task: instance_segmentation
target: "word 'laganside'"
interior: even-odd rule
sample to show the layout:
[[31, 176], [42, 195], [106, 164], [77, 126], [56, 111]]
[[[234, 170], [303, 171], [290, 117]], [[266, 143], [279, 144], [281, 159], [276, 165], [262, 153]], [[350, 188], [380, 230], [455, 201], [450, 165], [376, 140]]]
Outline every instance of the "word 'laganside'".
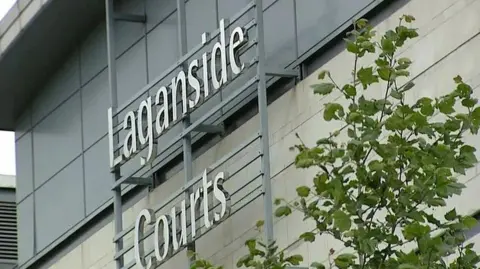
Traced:
[[[227, 58], [228, 56], [232, 75], [238, 75], [244, 68], [244, 64], [239, 61], [238, 50], [249, 40], [245, 28], [237, 27], [232, 30], [227, 51], [224, 19], [220, 23], [220, 40], [215, 43], [210, 53], [204, 52], [202, 56], [202, 78], [200, 79], [197, 73], [200, 66], [199, 60], [195, 59], [188, 64], [187, 74], [182, 69], [171, 81], [169, 86], [161, 86], [154, 97], [149, 96], [139, 104], [138, 110], [127, 112], [124, 117], [122, 129], [128, 131], [123, 141], [123, 149], [116, 155], [114, 147], [113, 114], [112, 108], [108, 108], [108, 124], [110, 168], [114, 168], [138, 152], [140, 148], [148, 144], [148, 151], [147, 156], [141, 158], [141, 165], [145, 164], [151, 160], [154, 146], [154, 138], [169, 128], [170, 124], [182, 118], [192, 109], [199, 105], [201, 98], [205, 99], [211, 94], [209, 78], [211, 75], [211, 85], [214, 91], [218, 90], [227, 83], [230, 76], [227, 72]], [[202, 36], [202, 44], [206, 45], [209, 41], [209, 36], [205, 32]], [[181, 117], [177, 110], [177, 98], [181, 98]], [[156, 106], [157, 115], [153, 119], [152, 105]], [[187, 93], [187, 89], [194, 89], [190, 97]], [[170, 89], [170, 97], [167, 87]], [[220, 64], [216, 63], [219, 59]], [[217, 70], [218, 66], [222, 69]]]

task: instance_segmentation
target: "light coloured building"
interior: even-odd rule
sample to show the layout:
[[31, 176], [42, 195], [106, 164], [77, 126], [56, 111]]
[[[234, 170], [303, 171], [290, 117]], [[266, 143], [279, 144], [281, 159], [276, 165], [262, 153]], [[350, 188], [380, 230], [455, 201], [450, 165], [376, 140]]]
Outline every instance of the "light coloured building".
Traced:
[[[367, 17], [380, 33], [395, 26], [402, 14], [414, 15], [420, 36], [406, 45], [399, 53], [414, 60], [411, 71], [419, 95], [438, 96], [454, 88], [452, 78], [459, 74], [477, 90], [480, 74], [476, 66], [480, 41], [480, 0], [419, 0], [376, 1], [366, 0], [264, 0], [261, 6], [255, 1], [221, 0], [136, 0], [108, 1], [24, 0], [17, 3], [0, 25], [0, 128], [15, 131], [17, 158], [17, 198], [19, 228], [19, 253], [18, 268], [95, 269], [141, 268], [135, 256], [137, 248], [145, 247], [145, 253], [151, 257], [154, 247], [152, 228], [136, 220], [157, 219], [175, 209], [181, 212], [182, 201], [186, 201], [187, 244], [179, 243], [177, 253], [169, 256], [159, 268], [188, 268], [187, 247], [226, 269], [236, 268], [236, 261], [245, 254], [244, 241], [259, 234], [253, 227], [271, 208], [263, 202], [275, 197], [294, 198], [296, 186], [310, 183], [315, 171], [294, 169], [295, 153], [288, 149], [297, 142], [296, 132], [309, 144], [340, 126], [324, 122], [322, 112], [326, 99], [313, 94], [310, 86], [316, 82], [319, 70], [328, 69], [340, 82], [349, 79], [352, 56], [344, 50], [343, 36], [354, 18]], [[331, 247], [341, 253], [343, 246], [326, 236], [308, 245], [297, 238], [309, 225], [297, 214], [287, 218], [276, 219], [271, 223], [274, 239], [289, 252], [303, 254], [305, 258], [301, 266], [309, 266], [312, 261], [325, 261]], [[480, 184], [478, 165], [460, 179], [468, 186], [462, 195], [448, 201], [459, 213], [475, 215], [480, 208], [474, 201]], [[175, 89], [184, 74], [192, 89], [201, 89], [201, 95], [206, 96], [205, 83], [191, 84], [196, 79], [208, 81], [210, 98], [185, 98], [179, 85], [175, 110], [163, 110], [163, 94], [171, 99], [170, 90]], [[210, 183], [214, 194], [192, 211], [189, 204], [197, 204], [195, 192]], [[224, 33], [225, 45], [220, 42], [218, 64], [210, 65], [210, 53]], [[210, 71], [205, 78], [201, 67], [196, 78], [189, 77], [193, 66], [208, 66]], [[479, 228], [469, 232], [469, 241], [480, 241]], [[148, 238], [136, 246], [136, 235], [141, 235], [143, 226]], [[191, 212], [200, 218], [192, 235]], [[205, 222], [203, 204], [209, 204], [210, 220]], [[168, 131], [164, 117], [157, 118], [161, 111], [170, 119]], [[229, 193], [230, 213], [226, 210], [225, 191]], [[467, 137], [470, 143], [480, 147], [477, 137]], [[139, 139], [135, 146], [124, 139]], [[205, 170], [211, 183], [203, 182]], [[193, 113], [179, 114], [192, 108]], [[145, 121], [135, 121], [140, 114]], [[169, 241], [175, 248], [176, 238]], [[227, 30], [218, 32], [223, 24]], [[186, 68], [182, 75], [182, 62]]]

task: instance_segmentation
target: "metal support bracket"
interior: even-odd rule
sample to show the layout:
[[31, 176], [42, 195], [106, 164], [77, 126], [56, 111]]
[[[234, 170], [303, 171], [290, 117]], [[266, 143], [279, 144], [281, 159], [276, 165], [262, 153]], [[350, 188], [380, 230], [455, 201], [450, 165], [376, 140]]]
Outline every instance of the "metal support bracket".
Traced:
[[196, 129], [195, 127], [194, 131], [208, 133], [224, 133], [225, 129], [223, 123], [222, 123], [218, 125], [200, 124]]
[[125, 181], [125, 183], [130, 184], [146, 186], [151, 186], [153, 183], [153, 178], [151, 177], [141, 178], [143, 177], [131, 177]]
[[146, 21], [146, 15], [127, 14], [125, 13], [116, 13], [114, 14], [114, 18], [115, 20], [124, 21], [134, 22], [141, 23], [145, 23]]
[[295, 78], [300, 77], [300, 74], [298, 70], [276, 70], [268, 69], [270, 70], [266, 71], [266, 76], [285, 77]]

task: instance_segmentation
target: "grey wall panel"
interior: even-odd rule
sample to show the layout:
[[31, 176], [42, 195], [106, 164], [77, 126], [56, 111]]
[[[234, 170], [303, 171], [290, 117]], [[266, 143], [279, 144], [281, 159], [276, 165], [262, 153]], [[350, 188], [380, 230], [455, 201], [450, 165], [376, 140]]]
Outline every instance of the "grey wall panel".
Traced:
[[146, 67], [146, 60], [145, 39], [143, 39], [136, 44], [117, 60], [118, 105], [122, 106], [126, 101], [131, 99], [133, 95], [141, 90], [147, 84]]
[[101, 74], [95, 77], [95, 78], [82, 88], [82, 102], [83, 124], [83, 129], [84, 149], [86, 149], [108, 132], [108, 125], [107, 110], [110, 106], [110, 100], [108, 80], [108, 70], [104, 70]]
[[34, 256], [34, 203], [33, 194], [24, 200], [19, 204], [17, 206], [18, 230], [18, 264], [22, 264], [29, 259]]
[[[115, 24], [115, 42], [116, 55], [118, 56], [124, 52], [137, 41], [145, 34], [145, 23], [137, 23], [125, 21], [116, 21]], [[145, 14], [145, 0], [122, 0], [115, 4], [115, 7], [117, 7], [117, 12], [125, 13], [130, 14], [137, 14], [141, 15]]]
[[109, 170], [108, 139], [109, 138], [105, 137], [88, 150], [85, 153], [84, 159], [85, 163], [85, 188], [86, 210], [87, 215], [96, 209], [112, 197], [112, 193], [111, 188], [113, 183], [111, 174]]
[[146, 5], [147, 25], [147, 29], [149, 31], [170, 15], [176, 8], [176, 0], [161, 0], [163, 1], [155, 0], [146, 0]]
[[280, 0], [265, 11], [264, 15], [265, 25], [265, 46], [267, 66], [274, 68], [283, 67], [296, 59], [294, 25], [294, 4], [292, 0]]
[[74, 53], [60, 69], [56, 74], [44, 88], [39, 97], [34, 100], [32, 107], [32, 120], [34, 124], [44, 117], [62, 102], [66, 100], [72, 93], [80, 88], [80, 73], [78, 53]]
[[201, 43], [201, 37], [202, 33], [207, 32], [213, 32], [213, 30], [217, 29], [217, 12], [216, 7], [215, 0], [191, 0], [187, 2], [185, 7], [186, 11], [187, 37], [187, 46], [188, 50], [192, 49], [192, 48]]
[[84, 217], [83, 173], [82, 157], [77, 159], [35, 192], [35, 201], [36, 221], [35, 234], [37, 242], [37, 249], [41, 250], [65, 232]]
[[302, 54], [324, 38], [342, 24], [349, 21], [354, 14], [368, 5], [373, 0], [340, 0], [336, 1], [324, 0], [296, 0], [297, 10], [297, 26], [299, 51], [300, 55]]
[[163, 21], [163, 23], [154, 28], [148, 35], [147, 39], [148, 59], [148, 71], [149, 79], [151, 80], [163, 73], [168, 68], [175, 63], [178, 58], [179, 53], [178, 53], [177, 14], [176, 12]]
[[[219, 0], [218, 3], [218, 15], [220, 19], [223, 18], [228, 19], [234, 16], [235, 15], [248, 5], [251, 1], [249, 0]], [[254, 11], [253, 9], [250, 11], [239, 20], [236, 25], [243, 25], [248, 22], [249, 19], [253, 19], [254, 17]]]
[[99, 25], [81, 45], [81, 74], [82, 84], [84, 84], [90, 80], [91, 80], [94, 75], [98, 74], [101, 70], [107, 66], [107, 52], [106, 31], [105, 22], [101, 22]]
[[279, 1], [277, 0], [263, 0], [263, 6], [264, 10], [268, 9], [274, 2]]
[[33, 191], [33, 168], [32, 135], [29, 131], [23, 137], [16, 141], [15, 146], [16, 170], [16, 197], [17, 201], [21, 201], [25, 197]]
[[21, 136], [25, 134], [25, 132], [29, 131], [32, 125], [31, 122], [31, 113], [30, 115], [31, 110], [29, 109], [27, 109], [17, 121], [15, 125], [15, 140], [19, 139]]
[[81, 153], [81, 130], [80, 113], [81, 113], [79, 93], [77, 93], [57, 109], [38, 125], [34, 129], [33, 137], [34, 141], [35, 183], [36, 188], [52, 176], [63, 167], [73, 160], [77, 155]]

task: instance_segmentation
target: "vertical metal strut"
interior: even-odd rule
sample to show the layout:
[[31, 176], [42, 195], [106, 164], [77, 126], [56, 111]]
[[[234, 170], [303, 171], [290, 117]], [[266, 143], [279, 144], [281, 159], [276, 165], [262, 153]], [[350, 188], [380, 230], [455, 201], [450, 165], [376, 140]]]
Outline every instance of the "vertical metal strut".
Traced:
[[273, 229], [273, 203], [271, 189], [270, 166], [269, 140], [268, 121], [266, 86], [265, 53], [263, 9], [263, 0], [255, 0], [255, 11], [256, 31], [258, 43], [256, 47], [258, 60], [257, 68], [258, 84], [258, 103], [260, 119], [261, 141], [261, 149], [262, 155], [261, 159], [262, 175], [262, 181], [264, 201], [264, 215], [265, 236], [268, 243], [270, 243], [274, 240]]
[[[108, 61], [108, 69], [110, 93], [110, 101], [113, 115], [115, 115], [118, 106], [117, 89], [116, 57], [115, 56], [115, 31], [114, 27], [115, 23], [114, 18], [114, 0], [105, 0], [106, 8], [106, 21], [107, 39]], [[114, 218], [115, 235], [119, 233], [123, 230], [122, 223], [122, 207], [121, 186], [119, 186], [113, 190]], [[114, 243], [116, 254], [123, 249], [123, 238], [121, 238]], [[120, 178], [120, 172], [118, 167], [112, 174], [113, 184]], [[123, 266], [123, 256], [115, 260], [116, 269], [121, 269]], [[113, 121], [113, 126], [116, 126], [118, 118], [114, 116]], [[118, 141], [118, 136], [114, 141], [114, 149]]]
[[[178, 36], [179, 40], [179, 57], [184, 56], [187, 52], [187, 38], [186, 21], [186, 17], [185, 0], [177, 0]], [[193, 178], [192, 157], [191, 132], [183, 137], [182, 141], [183, 147], [183, 151], [184, 173], [185, 177], [184, 181], [185, 185]], [[188, 112], [182, 120], [184, 130], [188, 128], [191, 123]], [[195, 251], [195, 243], [193, 242], [187, 245], [187, 250]], [[189, 201], [190, 188], [189, 190], [188, 187], [185, 191], [186, 200]], [[184, 72], [187, 72], [187, 67], [185, 63], [183, 63], [182, 66]], [[188, 268], [190, 268], [192, 260], [190, 260]], [[176, 109], [176, 104], [172, 104], [174, 105], [173, 109]], [[184, 86], [188, 88], [188, 83]]]

